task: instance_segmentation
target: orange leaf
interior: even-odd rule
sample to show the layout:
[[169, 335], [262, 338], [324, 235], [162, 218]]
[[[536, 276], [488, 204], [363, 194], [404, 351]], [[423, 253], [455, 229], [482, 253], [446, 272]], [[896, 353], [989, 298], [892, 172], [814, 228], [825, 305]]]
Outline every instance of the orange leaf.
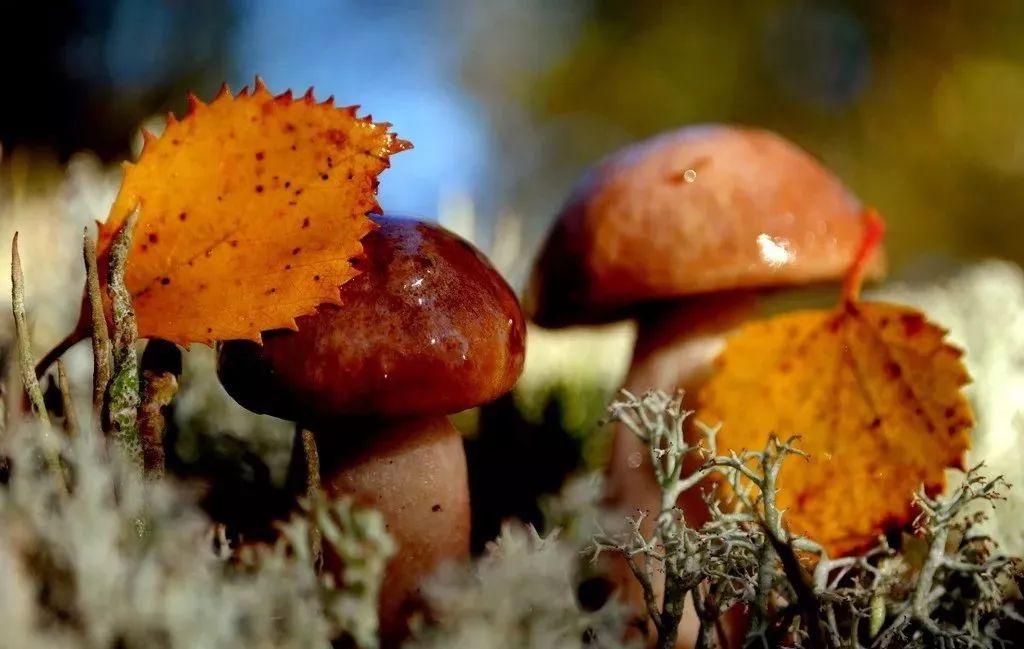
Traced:
[[[944, 330], [927, 321], [919, 311], [899, 305], [856, 301], [857, 280], [849, 284], [840, 307], [830, 311], [802, 311], [747, 324], [729, 338], [713, 373], [698, 396], [697, 418], [709, 424], [723, 423], [718, 438], [721, 450], [762, 449], [771, 433], [783, 438], [800, 435], [798, 446], [810, 454], [809, 463], [791, 460], [780, 473], [779, 503], [791, 528], [823, 544], [833, 557], [869, 547], [883, 531], [906, 524], [914, 516], [911, 495], [922, 483], [933, 495], [945, 487], [944, 468], [962, 467], [974, 415], [960, 388], [969, 380], [958, 349], [946, 343]], [[861, 272], [856, 265], [850, 276]]]
[[143, 152], [136, 164], [126, 164], [121, 189], [106, 221], [100, 228], [99, 250], [106, 252], [116, 231], [138, 204], [141, 211], [124, 279], [133, 298], [140, 334], [183, 344], [231, 339], [260, 339], [260, 331], [295, 327], [294, 317], [312, 312], [320, 303], [339, 303], [339, 286], [359, 273], [352, 262], [362, 254], [361, 238], [374, 227], [366, 213], [380, 210], [376, 200], [377, 176], [389, 166], [389, 156], [411, 146], [388, 131], [390, 125], [356, 117], [356, 107], [334, 108], [332, 99], [316, 104], [311, 91], [295, 101], [289, 92], [273, 97], [258, 78], [254, 91], [232, 96], [225, 87], [208, 106], [190, 95], [188, 114], [178, 122], [172, 115], [161, 138], [146, 133]]

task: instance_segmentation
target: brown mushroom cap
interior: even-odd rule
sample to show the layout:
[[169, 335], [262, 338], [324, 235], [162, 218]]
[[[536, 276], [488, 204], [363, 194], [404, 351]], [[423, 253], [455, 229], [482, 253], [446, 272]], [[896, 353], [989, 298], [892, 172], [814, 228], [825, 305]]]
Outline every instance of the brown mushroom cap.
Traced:
[[[637, 303], [726, 290], [763, 288], [837, 280], [847, 272], [864, 234], [863, 206], [838, 178], [800, 147], [769, 131], [720, 125], [700, 125], [669, 132], [614, 153], [588, 172], [575, 187], [540, 253], [525, 300], [529, 316], [542, 326], [554, 327], [595, 322], [621, 316]], [[884, 253], [877, 253], [868, 275], [877, 276], [884, 270]]]
[[364, 237], [363, 273], [340, 287], [341, 306], [324, 305], [313, 315], [297, 318], [298, 331], [281, 330], [265, 333], [263, 346], [239, 340], [221, 345], [218, 371], [225, 388], [241, 405], [253, 411], [309, 424], [350, 416], [393, 418], [453, 413], [491, 401], [511, 389], [523, 369], [525, 325], [514, 292], [490, 264], [472, 245], [435, 224], [391, 217], [376, 218], [380, 227]]

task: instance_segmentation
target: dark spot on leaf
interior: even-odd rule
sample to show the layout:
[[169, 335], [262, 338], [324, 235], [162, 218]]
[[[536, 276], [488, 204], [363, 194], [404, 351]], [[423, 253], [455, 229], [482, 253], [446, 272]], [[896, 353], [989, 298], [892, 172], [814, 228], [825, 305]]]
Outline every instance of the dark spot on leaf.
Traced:
[[142, 252], [146, 252], [148, 249], [148, 245], [144, 243], [142, 244], [141, 245], [141, 250]]
[[292, 151], [296, 151], [297, 150], [297, 146], [294, 144], [290, 147]]
[[891, 361], [886, 363], [884, 367], [884, 371], [886, 375], [890, 380], [894, 380], [900, 378], [902, 374], [902, 368], [896, 363]]
[[882, 421], [880, 417], [876, 417], [869, 423], [869, 428], [873, 429], [877, 429], [881, 425]]
[[255, 187], [255, 191], [258, 193], [262, 193], [264, 189], [263, 185], [258, 185]]
[[947, 407], [944, 412], [944, 416], [947, 418], [951, 418], [955, 415], [956, 411], [954, 407]]
[[255, 157], [257, 161], [261, 161], [265, 158], [265, 153], [262, 151], [255, 153]]
[[291, 201], [289, 201], [288, 204], [290, 206], [295, 206], [297, 205], [297, 201], [293, 200]]
[[187, 220], [187, 213], [182, 211], [179, 215], [179, 220], [183, 222]]
[[434, 512], [438, 512], [442, 510], [442, 506], [440, 504], [436, 504], [432, 506], [432, 511]]
[[357, 268], [361, 265], [362, 261], [363, 260], [359, 257], [350, 257], [348, 261], [352, 266]]
[[313, 276], [314, 281], [320, 281], [321, 277], [319, 274]]
[[174, 146], [180, 145], [180, 140], [178, 139], [172, 139], [172, 145], [176, 145]]
[[292, 265], [291, 264], [287, 264], [284, 266], [284, 270], [287, 271], [291, 270], [292, 269]]
[[903, 314], [900, 319], [903, 325], [905, 334], [908, 336], [913, 336], [919, 333], [923, 330], [925, 322], [923, 316], [919, 314]]
[[329, 175], [326, 173], [321, 173], [320, 178], [325, 181], [329, 179]]
[[159, 238], [157, 233], [153, 232], [149, 233], [148, 232], [147, 238], [149, 242], [153, 244], [157, 243]]
[[308, 228], [310, 224], [310, 219], [305, 217], [302, 223], [302, 228]]
[[207, 333], [212, 333], [213, 331], [213, 329], [209, 327], [207, 329]]
[[294, 125], [290, 123], [286, 123], [284, 126], [284, 131], [287, 132], [293, 132], [295, 131], [295, 127]]
[[347, 133], [339, 129], [329, 129], [324, 132], [323, 137], [333, 144], [340, 147], [345, 144], [348, 139]]
[[354, 177], [354, 172], [350, 170], [347, 174], [347, 180], [351, 181]]
[[236, 240], [231, 240], [229, 243], [230, 246], [234, 248], [238, 247], [239, 242]]
[[170, 278], [165, 276], [166, 277], [161, 278], [160, 283], [165, 286], [170, 284], [171, 283], [171, 279]]
[[845, 314], [839, 314], [832, 318], [826, 323], [826, 327], [829, 332], [834, 333], [838, 332], [842, 325], [845, 319]]
[[300, 246], [295, 248], [294, 247], [291, 254], [294, 255], [298, 255], [301, 250]]
[[291, 182], [289, 181], [285, 181], [284, 186], [286, 188], [290, 188], [291, 184]]

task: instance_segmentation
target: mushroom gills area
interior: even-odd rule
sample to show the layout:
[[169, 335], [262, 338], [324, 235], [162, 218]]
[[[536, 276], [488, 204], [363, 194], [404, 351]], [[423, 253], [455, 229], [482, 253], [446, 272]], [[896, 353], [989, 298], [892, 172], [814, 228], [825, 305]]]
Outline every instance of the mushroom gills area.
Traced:
[[[461, 436], [445, 416], [384, 422], [346, 421], [340, 422], [347, 430], [320, 430], [316, 434], [321, 460], [322, 487], [329, 497], [349, 496], [358, 504], [376, 508], [383, 515], [389, 533], [398, 546], [387, 568], [381, 593], [380, 610], [382, 648], [397, 647], [408, 634], [408, 618], [421, 607], [420, 585], [442, 562], [466, 560], [470, 546], [470, 516], [466, 463]], [[324, 567], [334, 571], [341, 569], [337, 558], [327, 550]]]

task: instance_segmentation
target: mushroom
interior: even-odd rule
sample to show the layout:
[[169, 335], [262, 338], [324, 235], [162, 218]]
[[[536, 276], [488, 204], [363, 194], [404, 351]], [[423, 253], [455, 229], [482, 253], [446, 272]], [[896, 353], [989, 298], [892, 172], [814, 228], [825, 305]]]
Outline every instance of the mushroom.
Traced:
[[265, 333], [263, 345], [237, 340], [221, 345], [217, 368], [223, 386], [242, 405], [252, 411], [291, 420], [313, 432], [320, 455], [322, 488], [330, 496], [346, 495], [380, 510], [399, 549], [388, 566], [380, 603], [382, 645], [395, 647], [407, 633], [407, 616], [416, 608], [419, 583], [443, 561], [464, 559], [469, 553], [470, 517], [466, 462], [461, 437], [445, 416], [494, 400], [510, 389], [523, 369], [525, 322], [513, 291], [489, 263], [473, 246], [438, 226], [418, 221], [380, 216], [379, 227], [363, 238], [365, 258], [356, 260], [364, 272], [340, 287], [340, 305], [324, 305], [313, 315], [297, 318], [297, 331], [281, 330]]
[[[862, 205], [834, 174], [798, 146], [769, 131], [723, 125], [696, 125], [669, 132], [621, 150], [597, 164], [577, 183], [540, 252], [524, 302], [529, 316], [539, 325], [550, 328], [597, 323], [629, 316], [637, 318], [637, 340], [624, 388], [640, 393], [649, 389], [684, 390], [684, 403], [690, 406], [727, 334], [756, 312], [758, 294], [771, 289], [839, 280], [849, 268], [865, 231]], [[607, 498], [611, 504], [629, 510], [658, 510], [659, 496], [648, 454], [638, 440], [623, 427], [617, 427], [607, 474]], [[697, 525], [704, 510], [698, 494], [684, 494], [680, 506]], [[616, 579], [632, 601], [639, 604], [639, 588], [625, 571], [616, 571]], [[873, 258], [868, 275], [876, 278], [884, 272], [884, 254]]]

